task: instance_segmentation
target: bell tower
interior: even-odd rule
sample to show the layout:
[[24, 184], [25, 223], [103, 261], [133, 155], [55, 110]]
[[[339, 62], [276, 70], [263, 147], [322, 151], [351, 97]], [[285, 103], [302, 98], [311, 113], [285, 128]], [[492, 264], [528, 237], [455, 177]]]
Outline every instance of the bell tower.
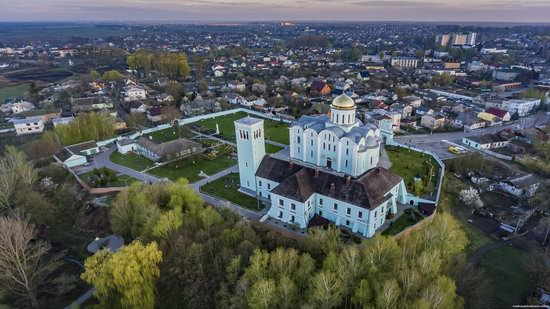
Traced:
[[260, 119], [251, 117], [250, 116], [234, 121], [237, 146], [239, 172], [240, 176], [240, 185], [244, 193], [257, 193], [255, 174], [265, 154], [264, 121]]

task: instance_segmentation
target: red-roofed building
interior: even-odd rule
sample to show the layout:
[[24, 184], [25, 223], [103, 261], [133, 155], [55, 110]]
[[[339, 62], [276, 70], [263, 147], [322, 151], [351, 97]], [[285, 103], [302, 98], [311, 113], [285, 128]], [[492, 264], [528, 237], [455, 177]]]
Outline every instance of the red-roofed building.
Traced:
[[490, 108], [485, 111], [485, 112], [493, 115], [499, 118], [504, 122], [510, 121], [511, 117], [510, 113], [508, 111], [496, 108]]

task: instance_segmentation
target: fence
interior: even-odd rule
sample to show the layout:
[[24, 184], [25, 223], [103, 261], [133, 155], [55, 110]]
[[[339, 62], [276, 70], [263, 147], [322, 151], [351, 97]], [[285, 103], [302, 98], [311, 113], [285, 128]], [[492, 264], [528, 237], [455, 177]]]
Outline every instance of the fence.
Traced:
[[396, 142], [392, 139], [388, 139], [386, 143], [391, 146], [394, 146], [408, 149], [426, 154], [432, 156], [437, 163], [440, 167], [440, 171], [439, 176], [436, 197], [435, 202], [432, 200], [424, 199], [420, 197], [415, 196], [409, 193], [408, 196], [409, 200], [413, 200], [416, 205], [420, 202], [425, 203], [436, 204], [437, 205], [439, 201], [444, 175], [445, 165], [443, 161], [435, 154], [429, 151], [410, 146], [407, 146]]
[[432, 222], [436, 214], [437, 209], [434, 213], [415, 224], [411, 226], [408, 227], [394, 236], [397, 240], [399, 240], [410, 235], [412, 233], [422, 228], [426, 225]]

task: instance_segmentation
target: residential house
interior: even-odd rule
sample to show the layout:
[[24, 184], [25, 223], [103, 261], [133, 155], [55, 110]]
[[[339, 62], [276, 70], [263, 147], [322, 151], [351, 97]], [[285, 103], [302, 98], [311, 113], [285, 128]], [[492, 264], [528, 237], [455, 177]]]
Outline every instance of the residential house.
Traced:
[[55, 109], [35, 109], [20, 113], [20, 116], [28, 118], [33, 117], [40, 117], [43, 121], [45, 123], [51, 123], [53, 118], [56, 118], [61, 116], [61, 109], [57, 109], [53, 108]]
[[331, 89], [327, 82], [323, 80], [316, 80], [311, 84], [310, 91], [311, 93], [317, 95], [323, 95], [321, 96], [327, 95], [331, 93]]
[[422, 115], [420, 125], [431, 130], [436, 130], [444, 127], [446, 119], [445, 116], [441, 115], [435, 115], [431, 114], [433, 115]]
[[75, 120], [74, 116], [69, 116], [65, 117], [61, 117], [51, 119], [53, 124], [55, 128], [56, 127], [59, 125], [66, 125]]
[[160, 122], [164, 119], [164, 116], [163, 116], [161, 107], [155, 106], [156, 107], [151, 107], [147, 109], [147, 119], [153, 123]]
[[370, 76], [370, 73], [367, 71], [359, 71], [357, 75], [357, 79], [364, 81], [365, 81], [369, 80]]
[[44, 123], [41, 117], [29, 117], [31, 118], [20, 119], [16, 119], [12, 120], [15, 130], [17, 135], [21, 135], [39, 133], [43, 132], [44, 128]]
[[18, 114], [32, 110], [35, 107], [33, 103], [25, 101], [21, 101], [21, 102], [12, 103], [9, 105], [7, 105], [11, 107], [11, 112], [14, 114]]
[[422, 100], [420, 97], [414, 96], [411, 95], [411, 96], [404, 97], [402, 100], [404, 101], [406, 105], [410, 105], [415, 108], [417, 108], [421, 106], [422, 104]]
[[129, 107], [131, 113], [136, 113], [134, 112], [143, 113], [147, 112], [148, 106], [145, 104], [139, 101], [133, 101], [128, 104], [128, 108]]
[[497, 117], [501, 121], [506, 122], [510, 121], [511, 117], [510, 113], [508, 111], [496, 108], [490, 108], [485, 111], [485, 112], [493, 115]]
[[124, 100], [127, 102], [131, 101], [144, 100], [147, 98], [147, 92], [143, 87], [135, 86], [130, 86], [126, 88], [125, 95], [126, 96]]
[[497, 134], [488, 134], [484, 135], [464, 137], [462, 143], [476, 149], [481, 150], [488, 150], [498, 148], [503, 148], [508, 146], [509, 142], [507, 139]]
[[67, 148], [63, 147], [53, 155], [54, 159], [58, 162], [64, 165], [68, 168], [73, 168], [79, 166], [85, 165], [87, 162], [87, 157], [73, 152]]
[[530, 198], [534, 196], [536, 192], [540, 185], [540, 180], [535, 176], [531, 174], [521, 176], [517, 177], [513, 177], [505, 181], [499, 183], [499, 187], [503, 190], [518, 197]]

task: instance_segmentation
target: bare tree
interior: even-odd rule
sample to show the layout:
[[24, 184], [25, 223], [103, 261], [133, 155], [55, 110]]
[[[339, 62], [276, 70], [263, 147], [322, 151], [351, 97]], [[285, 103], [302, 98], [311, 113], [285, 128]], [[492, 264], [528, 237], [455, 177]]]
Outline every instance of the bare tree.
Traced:
[[39, 306], [37, 298], [38, 292], [41, 287], [45, 282], [47, 278], [60, 264], [60, 255], [50, 255], [49, 252], [51, 247], [47, 242], [35, 239], [36, 233], [35, 227], [25, 219], [18, 216], [12, 217], [0, 217], [0, 286], [13, 293], [29, 300], [33, 309]]
[[137, 131], [141, 131], [145, 123], [145, 117], [143, 113], [137, 112], [133, 112], [128, 116], [127, 121], [129, 126], [133, 129]]
[[11, 203], [14, 194], [20, 185], [28, 187], [35, 183], [38, 177], [38, 175], [32, 164], [28, 162], [25, 154], [12, 146], [7, 146], [5, 154], [0, 160], [0, 208], [4, 208], [13, 211]]

